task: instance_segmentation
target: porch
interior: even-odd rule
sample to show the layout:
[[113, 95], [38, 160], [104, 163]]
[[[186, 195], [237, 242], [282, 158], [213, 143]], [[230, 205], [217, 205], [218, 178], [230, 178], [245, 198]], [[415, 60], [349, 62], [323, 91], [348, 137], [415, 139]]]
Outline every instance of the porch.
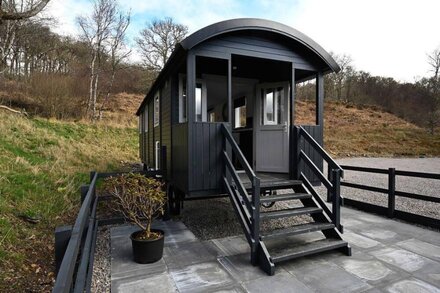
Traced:
[[[120, 226], [111, 229], [111, 292], [269, 292], [358, 292], [362, 291], [375, 292], [440, 292], [440, 234], [434, 231], [348, 208], [342, 208], [345, 228], [344, 238], [354, 247], [352, 256], [348, 257], [335, 252], [294, 260], [278, 266], [276, 275], [271, 277], [249, 263], [249, 246], [243, 236], [233, 236], [209, 240], [198, 239], [181, 221], [156, 222], [156, 226], [164, 230], [166, 234], [165, 250], [163, 259], [157, 263], [149, 265], [136, 265], [131, 259], [131, 251], [130, 242], [126, 240], [133, 229], [133, 226]], [[316, 232], [298, 236], [292, 236], [290, 240], [298, 243], [314, 241], [320, 234]], [[280, 240], [281, 244], [288, 240]]]

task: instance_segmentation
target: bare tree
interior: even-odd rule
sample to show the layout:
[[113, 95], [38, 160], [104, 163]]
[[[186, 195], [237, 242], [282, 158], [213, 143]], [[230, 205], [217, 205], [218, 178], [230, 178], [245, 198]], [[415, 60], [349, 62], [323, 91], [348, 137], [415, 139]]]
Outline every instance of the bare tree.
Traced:
[[116, 73], [125, 59], [130, 55], [131, 51], [126, 49], [125, 43], [126, 31], [130, 23], [130, 13], [124, 14], [120, 13], [118, 16], [117, 21], [112, 31], [110, 38], [109, 46], [110, 50], [109, 54], [110, 62], [110, 72], [111, 74], [109, 83], [107, 87], [107, 92], [103, 102], [101, 104], [99, 112], [99, 119], [102, 119], [103, 110], [110, 97], [114, 82]]
[[182, 41], [188, 32], [188, 28], [183, 25], [175, 23], [172, 18], [168, 17], [162, 20], [153, 20], [148, 26], [148, 27], [141, 31], [140, 36], [136, 40], [145, 63], [148, 69], [158, 71], [162, 69], [178, 42]]
[[439, 74], [440, 68], [440, 48], [436, 48], [432, 53], [428, 55], [428, 62], [434, 75], [426, 80], [426, 85], [428, 89], [428, 93], [425, 98], [430, 102], [431, 106], [426, 116], [429, 129], [432, 135], [435, 133], [435, 129], [438, 127], [440, 119], [440, 78]]
[[[343, 89], [347, 86], [347, 82], [350, 81], [354, 70], [353, 71], [352, 63], [352, 59], [349, 55], [345, 54], [341, 55], [333, 55], [333, 57], [340, 67], [341, 71], [337, 73], [334, 78], [335, 83], [336, 97], [338, 100], [342, 100], [343, 93]], [[346, 96], [346, 100], [350, 99], [348, 98], [350, 97]]]
[[428, 55], [428, 62], [431, 67], [431, 70], [434, 74], [433, 78], [437, 79], [439, 78], [440, 68], [440, 47], [436, 49], [433, 52]]
[[7, 66], [7, 59], [10, 55], [17, 38], [17, 33], [24, 21], [36, 15], [44, 9], [50, 0], [31, 1], [29, 0], [0, 0], [0, 73], [3, 73]]
[[105, 44], [111, 36], [112, 27], [115, 23], [117, 12], [117, 4], [115, 0], [95, 0], [94, 4], [94, 8], [91, 16], [83, 16], [78, 18], [77, 21], [82, 31], [83, 38], [88, 44], [90, 48], [91, 59], [90, 60], [90, 72], [89, 95], [86, 114], [90, 116], [91, 119], [96, 119], [96, 108], [98, 96], [98, 88], [102, 57], [105, 53]]
[[26, 19], [32, 17], [36, 15], [44, 9], [50, 0], [43, 0], [35, 1], [23, 0], [19, 1], [11, 0], [0, 0], [0, 25], [3, 20], [17, 20]]

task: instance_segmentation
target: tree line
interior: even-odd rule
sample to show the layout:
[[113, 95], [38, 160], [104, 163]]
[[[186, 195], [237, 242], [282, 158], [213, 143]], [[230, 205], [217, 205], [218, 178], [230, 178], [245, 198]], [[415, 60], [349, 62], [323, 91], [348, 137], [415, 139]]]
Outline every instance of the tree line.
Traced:
[[[436, 49], [431, 53], [427, 55], [427, 61], [430, 66], [432, 75], [421, 78], [414, 82], [399, 82], [390, 77], [374, 76], [367, 72], [360, 70], [356, 70], [353, 65], [353, 60], [349, 55], [345, 54], [340, 55], [332, 53], [333, 57], [340, 66], [341, 70], [338, 74], [333, 73], [325, 76], [325, 98], [343, 103], [349, 103], [361, 105], [372, 105], [381, 107], [384, 110], [392, 113], [406, 120], [426, 128], [433, 134], [440, 124], [440, 49]], [[306, 82], [298, 85], [298, 98], [313, 100], [314, 98], [315, 87], [314, 82]]]
[[[120, 8], [115, 0], [92, 0], [93, 8], [89, 15], [85, 15], [77, 17], [77, 25], [81, 33], [76, 38], [57, 35], [50, 28], [54, 23], [53, 19], [45, 18], [38, 14], [50, 0], [0, 0], [0, 103], [29, 109], [41, 115], [60, 118], [71, 118], [86, 117], [92, 120], [101, 119], [111, 95], [120, 92], [144, 94], [165, 64], [175, 47], [188, 33], [188, 27], [174, 22], [171, 18], [150, 21], [134, 40], [136, 47], [142, 58], [142, 63], [134, 64], [128, 60], [132, 52], [127, 43], [127, 31], [131, 22], [131, 13]], [[374, 76], [367, 72], [354, 68], [352, 58], [348, 55], [332, 54], [342, 69], [338, 74], [325, 75], [325, 95], [327, 99], [339, 101], [345, 103], [376, 105], [405, 119], [427, 128], [433, 133], [439, 125], [440, 115], [440, 48], [426, 56], [433, 73], [412, 83], [402, 83], [388, 77]], [[313, 99], [314, 83], [305, 83], [298, 86], [298, 96], [307, 99]]]
[[128, 60], [133, 51], [127, 46], [127, 31], [131, 21], [131, 13], [121, 9], [116, 0], [93, 0], [93, 9], [89, 15], [78, 16], [76, 20], [80, 35], [76, 37], [67, 37], [56, 34], [49, 28], [56, 23], [53, 19], [42, 17], [40, 13], [49, 0], [32, 1], [31, 5], [27, 0], [0, 0], [0, 86], [0, 103], [29, 110], [40, 115], [59, 118], [77, 118], [86, 117], [92, 120], [101, 120], [111, 95], [121, 92], [144, 94], [148, 89], [172, 52], [176, 44], [186, 36], [188, 30], [186, 26], [177, 24], [170, 18], [152, 21], [143, 29], [135, 40], [137, 48], [143, 59], [142, 63], [134, 64]]

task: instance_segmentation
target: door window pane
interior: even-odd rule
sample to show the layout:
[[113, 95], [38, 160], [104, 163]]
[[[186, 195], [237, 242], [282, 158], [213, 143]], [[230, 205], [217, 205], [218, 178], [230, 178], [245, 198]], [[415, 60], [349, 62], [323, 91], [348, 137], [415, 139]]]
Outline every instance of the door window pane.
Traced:
[[262, 90], [261, 94], [262, 98], [262, 125], [277, 125], [281, 124], [282, 115], [283, 107], [283, 98], [284, 90], [282, 87], [263, 89]]

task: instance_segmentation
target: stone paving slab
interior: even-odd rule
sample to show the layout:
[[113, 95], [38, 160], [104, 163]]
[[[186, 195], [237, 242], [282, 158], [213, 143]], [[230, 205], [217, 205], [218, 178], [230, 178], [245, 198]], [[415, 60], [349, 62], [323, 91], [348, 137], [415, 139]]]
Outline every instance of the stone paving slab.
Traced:
[[[412, 225], [351, 209], [342, 208], [342, 223], [346, 228], [343, 236], [353, 247], [353, 254], [350, 258], [337, 251], [333, 251], [290, 261], [276, 265], [276, 276], [267, 276], [262, 270], [250, 264], [250, 249], [243, 235], [205, 241], [201, 241], [179, 221], [155, 222], [153, 227], [165, 230], [165, 246], [163, 259], [153, 264], [142, 265], [132, 262], [130, 234], [137, 229], [129, 225], [120, 226], [111, 229], [111, 292], [119, 292], [254, 292], [384, 292], [440, 292], [440, 233]], [[297, 244], [312, 241], [320, 237], [320, 232], [279, 240], [279, 245]]]

